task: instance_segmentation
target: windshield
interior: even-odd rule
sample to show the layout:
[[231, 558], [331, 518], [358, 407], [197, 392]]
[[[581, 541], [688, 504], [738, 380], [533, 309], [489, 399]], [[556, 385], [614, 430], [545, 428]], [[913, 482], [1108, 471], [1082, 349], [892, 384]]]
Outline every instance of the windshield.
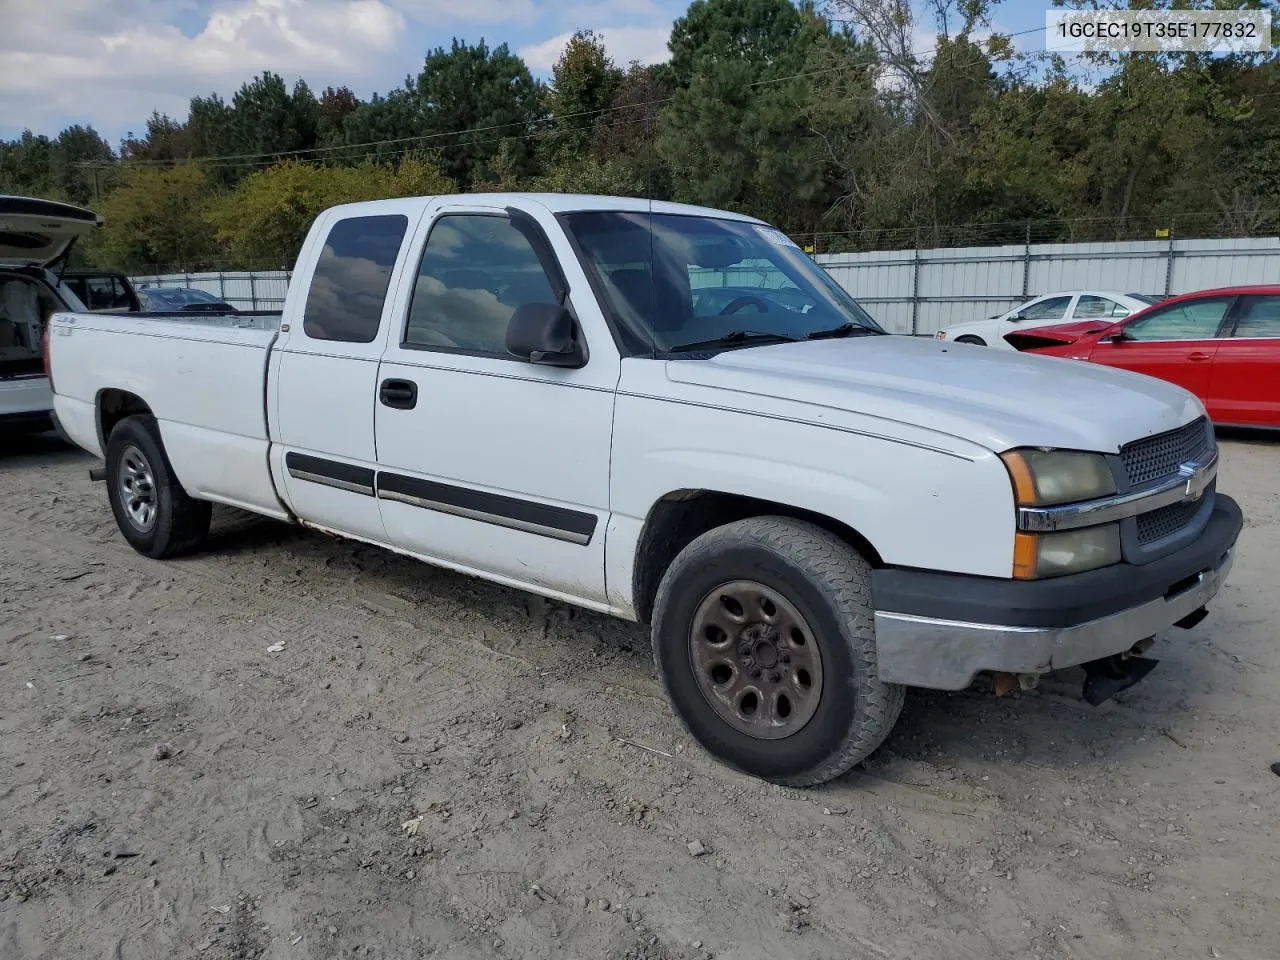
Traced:
[[884, 333], [874, 320], [826, 273], [779, 231], [762, 225], [719, 218], [681, 215], [597, 211], [566, 214], [561, 220], [581, 250], [584, 264], [619, 326], [629, 348], [639, 353], [667, 353], [675, 348], [736, 334], [728, 343], [708, 345], [713, 350], [808, 336], [842, 327]]

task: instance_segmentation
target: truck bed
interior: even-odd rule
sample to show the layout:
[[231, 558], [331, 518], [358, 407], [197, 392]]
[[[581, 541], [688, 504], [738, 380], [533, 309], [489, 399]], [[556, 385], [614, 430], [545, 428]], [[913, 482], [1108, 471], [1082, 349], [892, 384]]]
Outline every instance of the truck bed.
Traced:
[[55, 412], [62, 427], [75, 443], [106, 457], [99, 413], [109, 420], [112, 405], [135, 397], [153, 413], [177, 475], [191, 495], [284, 517], [269, 471], [266, 390], [268, 359], [280, 325], [280, 314], [190, 315], [152, 315], [137, 313], [58, 313], [51, 319], [49, 346], [56, 389]]

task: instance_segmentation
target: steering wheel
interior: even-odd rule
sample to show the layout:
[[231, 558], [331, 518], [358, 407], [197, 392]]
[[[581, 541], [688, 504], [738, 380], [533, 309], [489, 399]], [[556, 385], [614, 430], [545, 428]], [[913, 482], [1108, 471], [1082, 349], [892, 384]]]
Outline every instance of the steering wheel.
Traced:
[[764, 300], [759, 297], [751, 295], [746, 295], [735, 298], [719, 311], [719, 315], [723, 316], [735, 313], [743, 307], [752, 304], [756, 305], [760, 313], [768, 313], [768, 305]]

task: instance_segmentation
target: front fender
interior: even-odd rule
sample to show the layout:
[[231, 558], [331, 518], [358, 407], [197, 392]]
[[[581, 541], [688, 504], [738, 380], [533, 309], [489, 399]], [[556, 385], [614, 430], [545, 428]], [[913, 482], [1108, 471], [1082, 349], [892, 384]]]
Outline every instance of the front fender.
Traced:
[[844, 428], [634, 396], [619, 396], [616, 410], [611, 495], [612, 518], [606, 549], [610, 597], [624, 607], [641, 532], [652, 507], [674, 490], [708, 490], [768, 501], [831, 518], [850, 528], [868, 542], [886, 565], [1008, 578], [1011, 570], [1015, 517], [1011, 486], [1005, 467], [994, 453], [974, 447], [967, 453], [943, 452], [910, 442], [853, 432]]

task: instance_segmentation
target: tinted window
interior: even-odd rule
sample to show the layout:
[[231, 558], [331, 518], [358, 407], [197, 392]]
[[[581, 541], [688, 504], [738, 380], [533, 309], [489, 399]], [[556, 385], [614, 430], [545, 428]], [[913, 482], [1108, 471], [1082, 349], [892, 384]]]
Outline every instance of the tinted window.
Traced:
[[1059, 320], [1064, 317], [1071, 299], [1068, 295], [1063, 297], [1053, 297], [1036, 302], [1021, 310], [1018, 315], [1028, 320], [1046, 321], [1053, 320]]
[[404, 341], [406, 345], [509, 356], [505, 346], [507, 326], [517, 307], [529, 303], [556, 303], [555, 293], [528, 240], [505, 217], [478, 215], [445, 215], [433, 225], [423, 255], [411, 303]]
[[392, 270], [407, 228], [407, 218], [401, 214], [350, 218], [338, 221], [330, 231], [311, 280], [304, 315], [304, 332], [312, 339], [365, 343], [375, 340]]
[[1233, 336], [1241, 338], [1280, 338], [1280, 297], [1257, 297], [1247, 299]]
[[1232, 301], [1231, 297], [1202, 299], [1174, 305], [1148, 314], [1124, 326], [1125, 334], [1130, 338], [1140, 340], [1188, 340], [1211, 339], [1215, 337], [1221, 321]]

